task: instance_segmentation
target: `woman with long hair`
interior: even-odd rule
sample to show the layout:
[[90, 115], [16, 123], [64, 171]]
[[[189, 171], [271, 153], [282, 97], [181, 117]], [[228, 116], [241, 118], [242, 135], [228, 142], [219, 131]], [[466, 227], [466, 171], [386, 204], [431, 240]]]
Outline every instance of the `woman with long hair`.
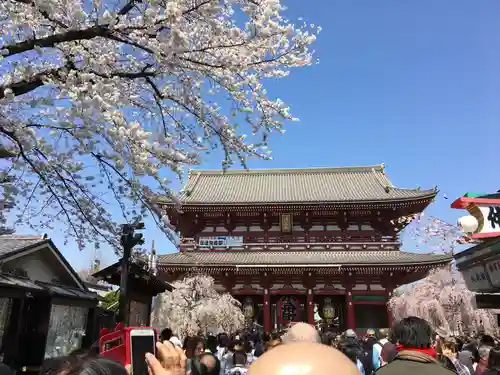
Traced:
[[200, 337], [189, 337], [185, 340], [184, 344], [185, 354], [187, 358], [186, 368], [187, 374], [192, 370], [195, 359], [200, 358], [203, 354], [205, 349], [204, 340]]

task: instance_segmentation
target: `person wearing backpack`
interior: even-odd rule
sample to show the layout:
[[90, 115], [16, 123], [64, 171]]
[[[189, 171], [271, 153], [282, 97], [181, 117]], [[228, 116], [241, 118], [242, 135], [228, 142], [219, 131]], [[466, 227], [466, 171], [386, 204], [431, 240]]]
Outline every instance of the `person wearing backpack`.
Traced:
[[337, 349], [353, 362], [355, 364], [359, 371], [362, 375], [366, 375], [363, 365], [360, 359], [362, 353], [362, 349], [359, 342], [358, 338], [350, 336], [346, 337], [345, 334], [338, 342]]
[[379, 367], [378, 355], [376, 350], [374, 350], [374, 346], [377, 342], [377, 338], [370, 336], [364, 339], [361, 344], [361, 354], [359, 359], [363, 365], [364, 370], [366, 375], [372, 375], [375, 370]]
[[375, 371], [382, 366], [382, 360], [381, 356], [382, 352], [382, 349], [385, 344], [389, 342], [387, 338], [387, 330], [380, 329], [379, 334], [381, 338], [378, 340], [374, 329], [368, 329], [366, 335], [368, 339], [369, 337], [371, 342], [375, 341], [373, 344], [372, 352], [373, 354], [372, 360], [373, 364], [373, 371]]

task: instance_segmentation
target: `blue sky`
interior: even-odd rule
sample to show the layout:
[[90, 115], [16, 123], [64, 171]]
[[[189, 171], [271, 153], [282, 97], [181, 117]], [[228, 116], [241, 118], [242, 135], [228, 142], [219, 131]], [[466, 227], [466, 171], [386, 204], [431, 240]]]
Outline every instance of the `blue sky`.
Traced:
[[[293, 115], [300, 118], [300, 122], [288, 124], [286, 135], [271, 137], [274, 161], [251, 161], [250, 168], [317, 167], [386, 164], [388, 174], [395, 186], [428, 188], [437, 185], [442, 193], [427, 212], [452, 223], [465, 212], [449, 209], [450, 201], [468, 191], [493, 192], [500, 188], [497, 172], [500, 116], [500, 24], [498, 20], [500, 2], [492, 0], [476, 2], [462, 0], [422, 1], [415, 2], [395, 0], [357, 1], [320, 0], [312, 1], [291, 0], [286, 2], [291, 18], [303, 17], [307, 21], [321, 26], [323, 30], [315, 46], [321, 64], [294, 71], [288, 78], [268, 84], [268, 92], [291, 105]], [[76, 268], [87, 267], [92, 256], [92, 248], [82, 255], [71, 242], [65, 247], [60, 232], [48, 233]], [[159, 253], [176, 250], [158, 230], [148, 223], [148, 229], [144, 232], [148, 249], [154, 239]], [[201, 168], [220, 168], [220, 159], [205, 160]], [[104, 248], [101, 252], [104, 264], [113, 261], [112, 252]], [[415, 251], [414, 244], [410, 241], [404, 245], [405, 250]]]

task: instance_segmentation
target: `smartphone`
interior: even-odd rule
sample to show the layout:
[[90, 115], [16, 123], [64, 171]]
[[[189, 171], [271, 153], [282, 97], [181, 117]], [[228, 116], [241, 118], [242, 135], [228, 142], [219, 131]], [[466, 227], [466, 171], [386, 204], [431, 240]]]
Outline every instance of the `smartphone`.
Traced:
[[148, 366], [145, 358], [146, 352], [155, 355], [155, 351], [156, 337], [154, 329], [144, 328], [146, 329], [132, 329], [130, 332], [130, 357], [131, 361], [132, 375], [148, 375]]

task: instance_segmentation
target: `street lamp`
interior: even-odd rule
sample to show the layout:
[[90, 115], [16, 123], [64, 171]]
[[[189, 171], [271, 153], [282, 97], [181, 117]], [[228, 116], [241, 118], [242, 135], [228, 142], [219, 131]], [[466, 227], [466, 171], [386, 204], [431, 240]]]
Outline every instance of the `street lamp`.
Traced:
[[144, 243], [143, 234], [141, 233], [135, 233], [135, 230], [140, 230], [145, 228], [144, 223], [138, 223], [134, 224], [126, 224], [122, 225], [121, 244], [123, 248], [123, 256], [120, 263], [120, 288], [119, 301], [118, 322], [122, 323], [126, 326], [128, 325], [129, 317], [128, 285], [130, 261], [132, 250], [135, 246]]

